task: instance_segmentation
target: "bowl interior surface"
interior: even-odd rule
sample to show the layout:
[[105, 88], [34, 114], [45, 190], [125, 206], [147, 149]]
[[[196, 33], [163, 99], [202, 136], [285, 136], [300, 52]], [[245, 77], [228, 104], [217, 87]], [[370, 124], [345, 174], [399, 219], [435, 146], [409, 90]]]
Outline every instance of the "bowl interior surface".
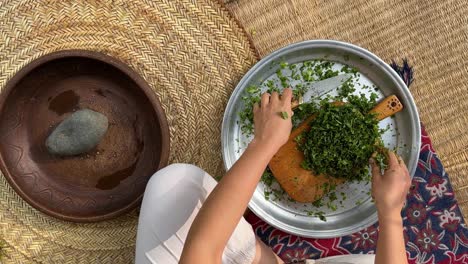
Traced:
[[[2, 170], [6, 178], [18, 194], [34, 207], [47, 214], [66, 220], [81, 222], [90, 222], [108, 219], [124, 213], [137, 206], [141, 199], [147, 182], [153, 173], [167, 164], [169, 149], [169, 132], [164, 112], [155, 94], [144, 80], [122, 62], [103, 54], [86, 51], [64, 51], [47, 55], [32, 62], [17, 73], [7, 84], [0, 96], [0, 150]], [[109, 119], [109, 127], [104, 137], [92, 151], [72, 157], [60, 157], [49, 154], [45, 146], [45, 140], [59, 123], [76, 111], [85, 108], [104, 114]]]

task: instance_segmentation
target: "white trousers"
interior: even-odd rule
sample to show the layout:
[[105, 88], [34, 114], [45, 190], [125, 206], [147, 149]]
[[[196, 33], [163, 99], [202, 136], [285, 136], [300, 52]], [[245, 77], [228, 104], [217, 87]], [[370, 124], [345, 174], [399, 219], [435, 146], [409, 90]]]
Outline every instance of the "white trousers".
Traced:
[[[208, 174], [198, 167], [187, 164], [173, 164], [159, 171], [151, 177], [146, 188], [140, 213], [136, 246], [136, 264], [145, 264], [156, 263], [167, 264], [178, 263], [190, 226], [204, 201], [216, 185], [216, 181]], [[252, 263], [255, 255], [256, 240], [251, 225], [242, 218], [227, 244], [222, 257], [223, 263], [236, 264]], [[218, 220], [223, 221], [221, 214]]]
[[[204, 201], [216, 185], [216, 181], [208, 174], [198, 167], [187, 164], [173, 164], [159, 171], [152, 176], [147, 185], [142, 203], [139, 220], [136, 245], [136, 264], [169, 264], [178, 263], [190, 226]], [[254, 260], [256, 239], [251, 225], [242, 218], [227, 244], [222, 257], [222, 263], [235, 264], [250, 264]], [[374, 262], [374, 255], [349, 255], [326, 258], [315, 261], [311, 260], [307, 263], [351, 263], [369, 264]], [[222, 222], [222, 214], [219, 218]]]

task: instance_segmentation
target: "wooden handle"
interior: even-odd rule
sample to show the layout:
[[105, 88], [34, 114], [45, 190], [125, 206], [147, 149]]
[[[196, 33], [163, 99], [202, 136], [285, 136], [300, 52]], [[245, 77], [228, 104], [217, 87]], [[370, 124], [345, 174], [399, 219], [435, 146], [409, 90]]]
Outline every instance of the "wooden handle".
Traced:
[[293, 98], [291, 102], [291, 108], [292, 110], [296, 109], [299, 105], [303, 103], [303, 98], [301, 97], [297, 98]]
[[402, 104], [399, 100], [396, 95], [392, 95], [387, 97], [371, 110], [370, 113], [377, 113], [376, 117], [379, 121], [391, 116], [396, 113], [401, 111], [403, 109], [403, 105]]
[[299, 101], [297, 100], [293, 100], [291, 103], [291, 108], [292, 110], [296, 109], [299, 105]]

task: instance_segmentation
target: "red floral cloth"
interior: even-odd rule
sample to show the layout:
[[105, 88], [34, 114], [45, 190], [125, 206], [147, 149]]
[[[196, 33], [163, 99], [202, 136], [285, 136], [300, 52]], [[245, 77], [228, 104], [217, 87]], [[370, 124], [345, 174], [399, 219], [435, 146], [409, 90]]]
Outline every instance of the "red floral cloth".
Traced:
[[[402, 212], [404, 223], [404, 235], [409, 263], [433, 264], [462, 263], [468, 264], [468, 230], [458, 206], [448, 177], [438, 157], [433, 148], [429, 137], [422, 127], [422, 145], [417, 170], [414, 175], [411, 188], [407, 198], [407, 203]], [[268, 245], [286, 262], [292, 262], [307, 259], [314, 259], [337, 255], [375, 253], [376, 244], [378, 235], [378, 223], [351, 235], [329, 239], [316, 239], [304, 238], [288, 234], [277, 229], [250, 213], [246, 219], [251, 223], [257, 236]]]

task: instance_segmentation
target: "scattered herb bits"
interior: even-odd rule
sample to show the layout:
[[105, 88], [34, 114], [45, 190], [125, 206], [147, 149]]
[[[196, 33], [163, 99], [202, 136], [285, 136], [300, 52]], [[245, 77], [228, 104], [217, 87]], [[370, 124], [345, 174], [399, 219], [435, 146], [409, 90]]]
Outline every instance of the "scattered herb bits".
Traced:
[[[386, 165], [386, 157], [383, 153], [383, 144], [381, 140], [381, 135], [390, 128], [379, 129], [378, 122], [369, 112], [377, 103], [378, 86], [355, 83], [361, 77], [357, 69], [348, 65], [337, 65], [333, 62], [322, 60], [311, 60], [293, 64], [283, 61], [271, 65], [271, 69], [276, 68], [276, 74], [258, 84], [248, 86], [242, 96], [243, 108], [239, 113], [239, 119], [238, 123], [244, 136], [249, 137], [253, 135], [253, 104], [260, 102], [261, 93], [281, 92], [286, 87], [292, 87], [294, 98], [301, 98], [308, 90], [311, 83], [329, 78], [341, 74], [350, 73], [354, 76], [341, 85], [334, 96], [328, 95], [299, 105], [291, 116], [286, 112], [278, 112], [279, 116], [283, 119], [291, 118], [294, 127], [298, 126], [303, 121], [311, 116], [316, 116], [310, 123], [311, 129], [295, 138], [299, 149], [303, 152], [306, 158], [302, 164], [303, 168], [319, 173], [354, 181], [369, 181], [368, 161], [373, 152], [377, 152], [376, 161], [383, 169]], [[337, 190], [335, 185], [319, 186], [327, 195], [308, 204], [299, 204], [303, 211], [308, 215], [326, 222], [325, 211], [333, 212], [344, 206], [343, 202], [349, 200], [346, 193]], [[274, 202], [294, 202], [284, 191], [273, 176], [268, 167], [260, 179], [263, 183], [265, 199]], [[295, 184], [300, 184], [297, 177], [290, 180]], [[346, 102], [346, 104], [338, 105], [332, 102]], [[364, 200], [358, 199], [355, 204], [361, 204]], [[366, 90], [369, 95], [357, 92]]]
[[288, 113], [284, 111], [283, 110], [280, 114], [281, 118], [285, 120], [287, 120], [289, 117]]

